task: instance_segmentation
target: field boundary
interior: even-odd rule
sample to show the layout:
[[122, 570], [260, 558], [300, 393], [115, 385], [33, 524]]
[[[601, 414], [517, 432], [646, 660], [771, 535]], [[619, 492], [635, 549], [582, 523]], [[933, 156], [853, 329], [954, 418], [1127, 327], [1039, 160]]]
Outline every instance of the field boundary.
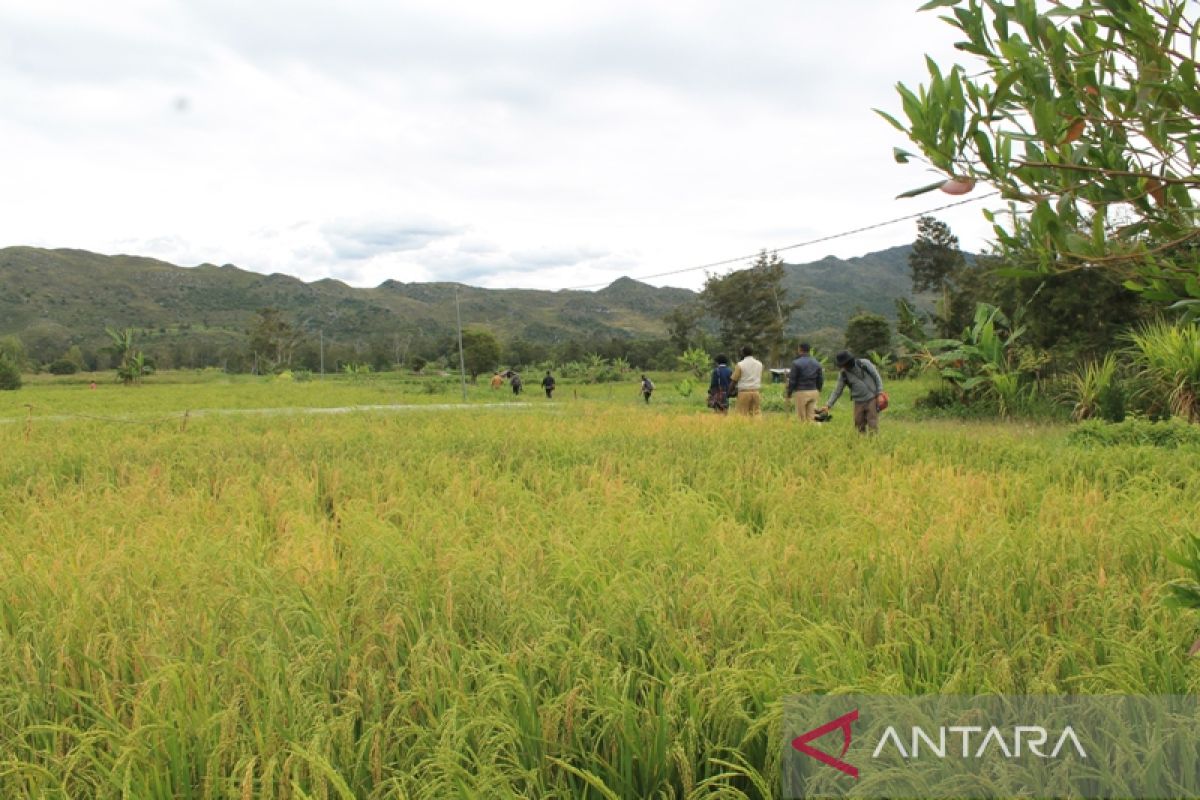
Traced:
[[121, 423], [154, 424], [210, 416], [240, 415], [279, 416], [286, 415], [346, 414], [358, 412], [380, 412], [435, 411], [485, 409], [526, 409], [535, 405], [529, 402], [475, 404], [465, 403], [409, 404], [375, 404], [323, 407], [301, 407], [217, 408], [195, 409], [149, 418], [145, 415], [137, 416], [112, 417], [86, 414], [67, 414], [33, 415], [14, 417], [0, 417], [0, 424], [14, 424], [30, 420], [41, 422], [59, 422], [75, 420], [85, 420]]

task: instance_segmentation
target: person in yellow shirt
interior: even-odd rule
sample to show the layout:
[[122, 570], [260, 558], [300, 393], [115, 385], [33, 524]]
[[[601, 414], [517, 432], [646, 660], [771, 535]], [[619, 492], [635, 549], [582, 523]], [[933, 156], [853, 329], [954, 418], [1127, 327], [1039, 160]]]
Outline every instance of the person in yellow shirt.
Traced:
[[740, 415], [755, 417], [761, 416], [761, 385], [763, 366], [753, 355], [753, 348], [748, 345], [743, 347], [741, 351], [742, 359], [734, 368], [731, 380], [737, 387], [737, 394], [735, 412]]

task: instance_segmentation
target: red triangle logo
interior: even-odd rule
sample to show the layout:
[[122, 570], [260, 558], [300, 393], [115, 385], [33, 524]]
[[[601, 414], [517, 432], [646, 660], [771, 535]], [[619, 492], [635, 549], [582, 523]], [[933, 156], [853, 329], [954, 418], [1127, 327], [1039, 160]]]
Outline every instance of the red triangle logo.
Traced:
[[[799, 736], [792, 740], [791, 744], [794, 749], [842, 772], [857, 780], [859, 776], [859, 770], [852, 765], [841, 760], [849, 749], [852, 737], [851, 724], [859, 719], [859, 709], [854, 710], [823, 725]], [[843, 744], [840, 755], [836, 757], [812, 747], [809, 743], [836, 730], [841, 730], [843, 737]]]

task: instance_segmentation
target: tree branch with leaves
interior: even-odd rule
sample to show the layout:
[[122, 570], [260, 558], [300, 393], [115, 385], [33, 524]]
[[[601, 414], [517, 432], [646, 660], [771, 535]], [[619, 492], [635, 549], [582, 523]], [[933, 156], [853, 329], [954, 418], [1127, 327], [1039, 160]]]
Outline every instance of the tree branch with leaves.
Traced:
[[937, 181], [903, 194], [908, 197], [936, 190], [963, 195], [982, 183], [993, 185], [1010, 204], [1010, 218], [988, 211], [1003, 255], [1027, 273], [1093, 268], [1111, 271], [1148, 297], [1200, 315], [1200, 230], [1197, 203], [1200, 181], [1200, 87], [1197, 83], [1198, 5], [1190, 0], [1060, 0], [1043, 14], [1034, 0], [932, 0], [920, 10], [948, 9], [942, 18], [964, 36], [955, 47], [983, 62], [969, 70], [957, 64], [945, 69], [927, 57], [929, 83], [914, 89], [898, 84], [905, 122], [884, 111], [877, 112], [918, 146], [919, 155], [896, 147], [893, 157], [902, 164], [918, 158], [943, 175]]

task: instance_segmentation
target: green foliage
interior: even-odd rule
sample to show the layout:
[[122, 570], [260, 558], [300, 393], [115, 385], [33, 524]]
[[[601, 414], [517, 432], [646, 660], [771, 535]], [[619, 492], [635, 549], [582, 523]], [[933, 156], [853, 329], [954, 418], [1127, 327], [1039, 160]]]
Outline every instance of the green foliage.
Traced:
[[5, 356], [0, 355], [0, 391], [10, 391], [20, 389], [22, 385], [22, 378], [21, 371], [14, 361]]
[[934, 410], [943, 410], [955, 407], [960, 404], [960, 395], [952, 385], [943, 385], [932, 390], [915, 401], [914, 406], [919, 409]]
[[74, 361], [64, 357], [61, 357], [50, 363], [47, 367], [47, 371], [55, 375], [68, 375], [77, 373], [81, 367]]
[[[1108, 396], [1110, 405], [1114, 401], [1111, 396], [1118, 379], [1118, 361], [1115, 354], [1110, 353], [1100, 360], [1090, 361], [1063, 376], [1063, 385], [1062, 398], [1072, 406], [1071, 418], [1077, 421], [1091, 419], [1101, 413], [1102, 398]], [[1122, 399], [1120, 415], [1124, 415]]]
[[1005, 308], [1022, 308], [1027, 329], [1025, 341], [1033, 346], [1053, 352], [1059, 360], [1067, 363], [1101, 358], [1107, 353], [1123, 347], [1128, 329], [1146, 320], [1153, 307], [1143, 296], [1126, 288], [1122, 281], [1106, 270], [1084, 269], [1025, 277], [1005, 277], [1003, 262], [986, 257], [980, 261], [981, 267], [990, 272], [977, 292], [991, 298], [994, 303]]
[[1200, 324], [1190, 323], [1172, 324], [1162, 320], [1145, 325], [1130, 334], [1133, 345], [1133, 356], [1142, 376], [1149, 384], [1152, 391], [1156, 391], [1165, 397], [1173, 413], [1186, 418], [1190, 422], [1200, 422]]
[[0, 337], [0, 361], [7, 361], [16, 367], [19, 372], [28, 368], [29, 361], [26, 349], [21, 339], [13, 334]]
[[358, 362], [345, 362], [340, 365], [340, 372], [344, 375], [354, 378], [361, 378], [372, 374], [374, 370], [371, 364]]
[[496, 337], [490, 332], [485, 330], [467, 328], [462, 331], [462, 341], [464, 365], [467, 373], [473, 382], [481, 374], [494, 372], [500, 362], [500, 344]]
[[959, 247], [958, 238], [952, 234], [947, 224], [930, 216], [922, 216], [917, 221], [918, 235], [908, 256], [914, 291], [940, 294], [953, 284], [955, 275], [965, 267], [966, 261]]
[[786, 291], [782, 285], [784, 274], [783, 262], [778, 256], [763, 250], [750, 268], [732, 272], [724, 276], [711, 276], [706, 280], [701, 299], [708, 313], [718, 320], [722, 345], [734, 353], [744, 346], [750, 345], [766, 364], [779, 363], [785, 354], [785, 331], [791, 314], [803, 305], [801, 301], [788, 301]]
[[689, 397], [693, 394], [695, 387], [694, 382], [690, 379], [684, 379], [675, 384], [677, 394], [681, 397], [685, 398]]
[[901, 340], [907, 339], [913, 342], [924, 342], [928, 337], [920, 313], [914, 305], [903, 298], [896, 298], [895, 302], [896, 318], [896, 330]]
[[279, 308], [265, 307], [257, 311], [257, 318], [248, 332], [248, 347], [255, 366], [255, 374], [267, 374], [284, 370], [290, 366], [296, 348], [300, 341], [300, 332], [283, 318], [283, 313]]
[[112, 343], [110, 349], [116, 363], [116, 374], [119, 381], [124, 385], [129, 386], [140, 382], [145, 377], [153, 373], [155, 368], [152, 362], [148, 359], [143, 351], [134, 346], [134, 329], [128, 328], [120, 332], [110, 329], [105, 329]]
[[[909, 264], [914, 292], [932, 292], [934, 299], [934, 310], [930, 317], [938, 336], [945, 338], [953, 337], [970, 323], [977, 302], [991, 299], [984, 287], [984, 272], [976, 263], [968, 261], [960, 250], [958, 240], [946, 224], [932, 217], [924, 216], [918, 219], [918, 235], [909, 254]], [[910, 329], [919, 325], [910, 319], [904, 319], [904, 326]], [[919, 330], [919, 335], [908, 337], [919, 340], [925, 338], [923, 330]], [[902, 307], [901, 314], [910, 314], [915, 310]]]
[[[925, 8], [951, 8], [943, 18], [964, 36], [957, 49], [977, 57], [981, 63], [944, 69], [928, 58], [929, 83], [915, 91], [899, 85], [905, 123], [881, 111], [883, 118], [915, 142], [927, 163], [947, 177], [906, 195], [942, 188], [956, 195], [971, 190], [977, 181], [991, 183], [1019, 212], [1004, 219], [989, 214], [1006, 260], [1024, 270], [1048, 272], [1091, 264], [1130, 280], [1128, 285], [1153, 301], [1174, 302], [1200, 313], [1200, 258], [1195, 247], [1198, 240], [1196, 194], [1200, 187], [1200, 151], [1193, 137], [1200, 122], [1200, 94], [1196, 79], [1197, 14], [1192, 0], [1159, 0], [1143, 3], [1120, 0], [1063, 0], [1042, 12], [1032, 0], [957, 0], [925, 4]], [[899, 152], [896, 159], [905, 163], [916, 156]]]
[[409, 358], [408, 363], [413, 373], [420, 374], [428, 363], [426, 359], [418, 355]]
[[667, 313], [663, 320], [667, 329], [668, 338], [679, 352], [697, 349], [705, 337], [700, 326], [701, 321], [704, 315], [704, 306], [699, 302], [694, 301], [679, 305]]
[[1127, 394], [1120, 382], [1114, 381], [1101, 389], [1098, 398], [1100, 418], [1108, 422], [1117, 423], [1123, 422], [1127, 415]]
[[701, 379], [708, 373], [712, 366], [712, 361], [708, 353], [698, 347], [687, 350], [676, 359], [680, 369], [692, 373], [696, 379]]
[[996, 307], [981, 302], [977, 307], [973, 324], [964, 331], [961, 339], [943, 339], [926, 341], [918, 357], [935, 369], [956, 392], [960, 402], [969, 405], [982, 402], [994, 406], [1003, 417], [1032, 407], [1037, 393], [1036, 375], [1045, 358], [1038, 353], [1017, 346], [1025, 327], [1013, 323]]
[[873, 313], [862, 312], [851, 318], [848, 324], [845, 335], [845, 348], [858, 357], [871, 353], [888, 353], [891, 349], [891, 325], [885, 317]]
[[[1184, 568], [1188, 573], [1188, 577], [1172, 581], [1168, 586], [1170, 604], [1177, 608], [1192, 610], [1200, 610], [1200, 536], [1193, 532], [1188, 532], [1185, 537], [1183, 551], [1168, 551], [1167, 556], [1173, 562]], [[1190, 648], [1189, 655], [1193, 656], [1200, 652], [1200, 638]]]
[[1074, 427], [1068, 434], [1068, 441], [1074, 444], [1101, 446], [1147, 446], [1173, 448], [1184, 446], [1191, 447], [1200, 447], [1200, 429], [1178, 420], [1154, 422], [1139, 418], [1131, 418], [1119, 423], [1110, 423], [1097, 420], [1089, 420]]

